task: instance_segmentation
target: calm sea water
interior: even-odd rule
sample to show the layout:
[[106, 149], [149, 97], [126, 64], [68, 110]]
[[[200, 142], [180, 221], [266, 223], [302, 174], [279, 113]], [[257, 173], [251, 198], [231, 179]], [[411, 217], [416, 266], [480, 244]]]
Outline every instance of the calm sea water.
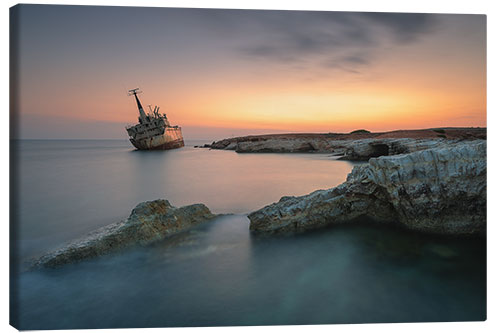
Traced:
[[217, 213], [232, 213], [160, 243], [55, 269], [21, 273], [14, 278], [15, 300], [12, 304], [12, 319], [18, 328], [29, 329], [250, 325], [484, 320], [486, 311], [486, 248], [484, 239], [458, 239], [417, 234], [401, 230], [363, 225], [336, 227], [293, 236], [259, 237], [249, 235], [247, 213], [277, 200], [284, 195], [302, 195], [317, 189], [331, 187], [343, 182], [353, 165], [322, 154], [237, 154], [231, 151], [195, 149], [191, 141], [182, 149], [159, 152], [133, 151], [127, 141], [22, 141], [18, 143], [20, 182], [18, 188], [18, 252], [21, 263], [94, 229], [127, 217], [133, 207], [141, 201], [165, 198], [177, 206], [201, 202]]

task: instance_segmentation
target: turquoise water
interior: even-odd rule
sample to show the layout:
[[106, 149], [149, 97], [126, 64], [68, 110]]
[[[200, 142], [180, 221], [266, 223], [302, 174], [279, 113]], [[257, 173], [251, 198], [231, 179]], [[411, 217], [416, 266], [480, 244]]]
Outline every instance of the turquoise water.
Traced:
[[319, 188], [327, 188], [342, 183], [353, 164], [319, 154], [238, 154], [228, 151], [214, 151], [189, 147], [169, 152], [133, 152], [126, 141], [22, 141], [18, 147], [21, 180], [18, 185], [17, 250], [18, 260], [22, 262], [98, 227], [126, 217], [137, 202], [165, 197], [178, 206], [202, 201], [216, 213], [234, 213], [149, 247], [131, 249], [125, 252], [51, 270], [18, 273], [14, 277], [11, 321], [22, 329], [102, 328], [123, 327], [265, 325], [484, 320], [486, 311], [486, 251], [484, 239], [458, 239], [417, 234], [398, 229], [373, 227], [369, 223], [325, 229], [292, 236], [257, 237], [249, 234], [246, 213], [277, 200], [283, 195], [302, 195]]

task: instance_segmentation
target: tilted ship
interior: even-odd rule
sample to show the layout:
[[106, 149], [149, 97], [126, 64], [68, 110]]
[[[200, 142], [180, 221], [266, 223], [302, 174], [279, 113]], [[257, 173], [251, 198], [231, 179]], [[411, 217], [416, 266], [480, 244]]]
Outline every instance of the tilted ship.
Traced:
[[135, 89], [129, 90], [129, 96], [134, 96], [139, 110], [138, 124], [126, 127], [130, 141], [133, 145], [135, 147], [140, 150], [163, 150], [179, 148], [184, 146], [184, 142], [180, 126], [171, 126], [165, 114], [159, 114], [159, 106], [155, 106], [154, 111], [150, 109], [150, 113], [146, 114], [137, 95], [140, 93], [139, 88]]

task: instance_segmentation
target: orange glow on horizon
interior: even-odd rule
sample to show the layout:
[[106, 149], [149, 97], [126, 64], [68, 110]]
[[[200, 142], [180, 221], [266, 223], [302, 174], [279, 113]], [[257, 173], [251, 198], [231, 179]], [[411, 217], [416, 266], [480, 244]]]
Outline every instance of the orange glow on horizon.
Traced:
[[[329, 67], [318, 60], [327, 53], [321, 50], [301, 52], [296, 63], [279, 59], [242, 56], [234, 40], [221, 39], [215, 34], [205, 45], [202, 39], [190, 44], [179, 38], [179, 49], [158, 48], [158, 53], [163, 56], [156, 58], [154, 51], [143, 55], [152, 62], [144, 61], [138, 66], [123, 59], [119, 61], [112, 58], [106, 62], [98, 57], [88, 64], [88, 57], [80, 59], [80, 67], [73, 64], [73, 60], [44, 67], [40, 65], [40, 57], [32, 65], [21, 68], [20, 110], [22, 119], [33, 117], [31, 129], [38, 129], [37, 121], [46, 124], [48, 136], [54, 127], [51, 122], [71, 123], [74, 127], [88, 126], [90, 134], [95, 124], [110, 123], [123, 124], [136, 122], [138, 114], [134, 99], [126, 95], [127, 89], [139, 87], [145, 92], [139, 96], [147, 112], [149, 104], [160, 106], [160, 113], [166, 113], [172, 124], [187, 127], [213, 128], [214, 137], [218, 128], [300, 132], [348, 132], [358, 129], [378, 131], [440, 127], [486, 127], [486, 70], [485, 35], [481, 21], [475, 29], [472, 23], [452, 25], [446, 30], [420, 35], [410, 42], [389, 44], [382, 39], [359, 50], [352, 58], [359, 61], [353, 68]], [[444, 23], [465, 18], [465, 16], [447, 16]], [[331, 48], [329, 52], [338, 52], [337, 57], [341, 57], [344, 51]], [[207, 53], [200, 53], [197, 46], [204, 47]], [[253, 34], [249, 32], [249, 43], [254, 42]], [[47, 70], [43, 76], [37, 72]]]
[[[280, 130], [302, 132], [321, 132], [350, 131], [361, 127], [373, 131], [380, 131], [448, 126], [486, 126], [486, 107], [485, 90], [479, 88], [466, 94], [467, 87], [454, 87], [443, 90], [433, 86], [405, 87], [389, 81], [385, 82], [361, 83], [341, 89], [324, 81], [304, 84], [295, 82], [281, 85], [276, 90], [276, 83], [246, 82], [231, 90], [226, 82], [216, 82], [210, 87], [197, 87], [197, 91], [186, 87], [180, 87], [165, 94], [159, 86], [146, 90], [140, 98], [146, 110], [148, 104], [161, 106], [160, 112], [166, 113], [172, 123], [181, 126], [192, 126], [222, 128], [248, 128]], [[47, 105], [48, 111], [44, 115], [78, 119], [82, 121], [135, 123], [137, 116], [137, 109], [134, 100], [121, 91], [111, 96], [96, 91], [90, 103], [83, 99], [83, 103], [74, 103], [75, 99], [81, 98], [70, 92], [61, 95], [56, 104]], [[60, 114], [60, 109], [73, 111]]]

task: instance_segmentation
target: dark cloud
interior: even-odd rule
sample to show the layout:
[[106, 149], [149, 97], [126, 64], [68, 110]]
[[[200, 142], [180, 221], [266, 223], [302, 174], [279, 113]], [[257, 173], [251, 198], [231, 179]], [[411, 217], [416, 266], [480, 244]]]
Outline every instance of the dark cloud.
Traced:
[[263, 45], [258, 45], [246, 48], [244, 47], [240, 48], [239, 51], [240, 52], [247, 56], [260, 58], [263, 59], [271, 59], [282, 62], [286, 63], [299, 61], [298, 57], [292, 55], [281, 47], [276, 47], [268, 45], [262, 44]]
[[328, 61], [321, 65], [324, 65], [322, 66], [329, 69], [333, 69], [337, 70], [354, 74], [362, 74], [360, 70], [352, 68], [353, 67], [348, 67], [337, 61]]
[[365, 45], [371, 45], [371, 39], [365, 31], [351, 21], [354, 21], [341, 13], [333, 13], [329, 15], [319, 12], [303, 12], [281, 11], [259, 17], [255, 22], [256, 26], [255, 33], [262, 36], [259, 41], [239, 48], [242, 53], [251, 56], [280, 58], [284, 55], [299, 57], [306, 55], [324, 54], [330, 52], [335, 48]]
[[360, 13], [360, 15], [365, 17], [372, 22], [390, 29], [392, 34], [393, 34], [398, 42], [403, 42], [403, 43], [415, 41], [419, 36], [431, 32], [436, 25], [436, 15], [417, 13]]
[[366, 65], [370, 63], [370, 60], [363, 56], [359, 55], [350, 55], [342, 58], [341, 61], [344, 62], [353, 64], [358, 65]]
[[353, 54], [345, 56], [340, 57], [336, 57], [326, 60], [320, 65], [327, 68], [340, 70], [351, 73], [357, 74], [361, 74], [363, 68], [371, 63], [371, 60], [365, 55], [360, 55]]
[[299, 60], [307, 58], [328, 68], [345, 68], [349, 71], [359, 72], [359, 66], [368, 65], [376, 58], [377, 47], [385, 43], [410, 43], [415, 41], [420, 37], [432, 31], [436, 24], [435, 15], [423, 14], [327, 12], [270, 11], [261, 13], [254, 12], [245, 19], [245, 27], [259, 37], [238, 48], [238, 52], [244, 56], [277, 62]]

